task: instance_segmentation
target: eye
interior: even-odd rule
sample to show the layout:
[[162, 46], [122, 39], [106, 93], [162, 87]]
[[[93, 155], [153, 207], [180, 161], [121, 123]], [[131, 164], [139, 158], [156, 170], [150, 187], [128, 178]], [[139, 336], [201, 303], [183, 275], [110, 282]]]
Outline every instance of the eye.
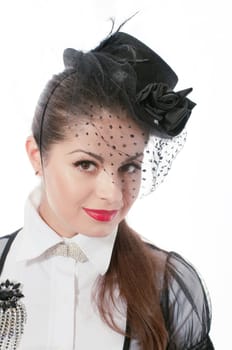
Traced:
[[82, 161], [78, 161], [74, 163], [73, 162], [74, 167], [79, 169], [80, 171], [85, 172], [94, 172], [96, 169], [97, 165], [92, 161], [84, 160], [80, 160]]
[[139, 164], [135, 163], [129, 163], [127, 164], [126, 164], [120, 167], [120, 172], [132, 174], [136, 172], [137, 170], [141, 170], [141, 166]]

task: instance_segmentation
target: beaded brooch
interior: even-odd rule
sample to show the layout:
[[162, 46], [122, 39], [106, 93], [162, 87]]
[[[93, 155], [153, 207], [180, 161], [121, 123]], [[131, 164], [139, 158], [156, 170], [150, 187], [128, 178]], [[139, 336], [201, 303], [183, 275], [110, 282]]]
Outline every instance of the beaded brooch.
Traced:
[[12, 282], [11, 283], [8, 279], [4, 282], [0, 282], [0, 349], [3, 350], [15, 350], [18, 346], [22, 335], [24, 330], [24, 326], [26, 321], [26, 310], [24, 304], [19, 300], [24, 297], [21, 291], [21, 284]]

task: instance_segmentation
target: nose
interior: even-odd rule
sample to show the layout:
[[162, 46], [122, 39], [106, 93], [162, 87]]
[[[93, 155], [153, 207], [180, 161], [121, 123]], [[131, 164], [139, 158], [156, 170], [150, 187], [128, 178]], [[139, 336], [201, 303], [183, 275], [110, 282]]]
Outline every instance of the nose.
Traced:
[[119, 203], [121, 204], [123, 198], [122, 183], [115, 175], [104, 170], [104, 172], [103, 170], [99, 176], [98, 175], [96, 186], [96, 191], [97, 197], [101, 199], [106, 200], [110, 203]]

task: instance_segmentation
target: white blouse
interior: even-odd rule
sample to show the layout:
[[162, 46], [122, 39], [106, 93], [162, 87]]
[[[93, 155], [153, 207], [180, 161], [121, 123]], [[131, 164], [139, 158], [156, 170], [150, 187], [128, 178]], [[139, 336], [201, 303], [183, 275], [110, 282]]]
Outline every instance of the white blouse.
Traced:
[[[79, 234], [69, 239], [60, 237], [45, 223], [37, 212], [40, 196], [37, 188], [29, 197], [25, 206], [25, 220], [23, 229], [17, 235], [8, 254], [1, 277], [2, 280], [9, 279], [22, 283], [24, 297], [22, 301], [25, 305], [27, 313], [27, 320], [24, 333], [21, 340], [19, 350], [90, 350], [94, 349], [101, 350], [123, 350], [124, 337], [111, 329], [101, 320], [96, 307], [92, 301], [92, 290], [97, 278], [105, 273], [108, 268], [116, 235], [116, 231], [106, 237], [94, 238]], [[76, 242], [87, 256], [88, 261], [83, 263], [77, 262], [70, 257], [56, 256], [47, 257], [44, 253], [47, 249], [65, 240], [70, 242]], [[119, 303], [121, 311], [117, 316], [118, 323], [123, 330], [126, 326], [126, 307]], [[138, 349], [133, 341], [130, 349]]]

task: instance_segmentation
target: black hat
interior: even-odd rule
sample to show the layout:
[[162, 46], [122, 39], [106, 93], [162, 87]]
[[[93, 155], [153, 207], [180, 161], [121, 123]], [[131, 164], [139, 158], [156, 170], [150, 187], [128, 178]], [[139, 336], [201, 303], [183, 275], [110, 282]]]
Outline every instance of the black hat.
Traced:
[[134, 111], [139, 121], [149, 126], [150, 130], [163, 137], [170, 137], [177, 136], [184, 128], [196, 103], [185, 97], [192, 91], [192, 87], [175, 93], [173, 89], [176, 85], [178, 81], [178, 77], [172, 69], [159, 55], [138, 39], [126, 33], [117, 31], [105, 39], [94, 49], [87, 53], [83, 61], [83, 52], [72, 49], [66, 49], [64, 52], [64, 61], [66, 68], [72, 67], [77, 68], [80, 61], [88, 63], [87, 56], [93, 63], [93, 56], [100, 63], [106, 62], [110, 72], [119, 63], [126, 63], [120, 66], [130, 70], [135, 83], [132, 90], [134, 92], [130, 96]]
[[178, 78], [176, 74], [172, 69], [160, 56], [138, 39], [130, 35], [123, 32], [116, 32], [101, 42], [99, 46], [95, 48], [92, 52], [100, 52], [120, 60], [131, 64], [136, 75], [136, 103], [134, 107], [139, 120], [148, 124], [154, 130], [163, 137], [170, 137], [177, 136], [184, 128], [190, 116], [195, 103], [185, 97], [192, 91], [192, 87], [175, 93], [173, 89], [178, 82]]
[[[99, 46], [94, 49], [93, 52], [104, 52], [120, 59], [134, 62], [133, 67], [137, 75], [137, 91], [139, 91], [147, 85], [147, 84], [156, 82], [157, 83], [162, 83], [167, 84], [169, 88], [173, 89], [176, 85], [178, 81], [178, 78], [176, 74], [171, 68], [160, 56], [147, 46], [143, 43], [134, 37], [126, 33], [122, 32], [117, 32], [112, 35], [101, 42]], [[133, 52], [136, 55], [133, 58]]]

